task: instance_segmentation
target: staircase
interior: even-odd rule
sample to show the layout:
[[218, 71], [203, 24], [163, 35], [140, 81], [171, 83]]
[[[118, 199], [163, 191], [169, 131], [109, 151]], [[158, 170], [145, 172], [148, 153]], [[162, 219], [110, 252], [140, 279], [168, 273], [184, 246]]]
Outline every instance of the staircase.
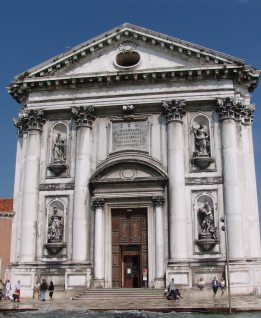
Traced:
[[163, 294], [164, 290], [157, 289], [137, 288], [120, 288], [118, 289], [89, 289], [82, 292], [74, 297], [71, 298], [71, 300], [82, 300], [95, 301], [98, 299], [103, 299], [107, 301], [113, 301], [123, 299], [131, 299], [132, 301], [149, 300], [158, 300], [163, 301]]

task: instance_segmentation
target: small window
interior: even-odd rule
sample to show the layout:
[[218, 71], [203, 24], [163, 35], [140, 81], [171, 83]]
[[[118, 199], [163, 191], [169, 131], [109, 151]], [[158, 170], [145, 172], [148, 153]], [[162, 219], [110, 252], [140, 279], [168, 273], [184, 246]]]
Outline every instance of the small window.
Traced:
[[124, 53], [119, 53], [116, 58], [116, 63], [118, 66], [127, 68], [132, 67], [138, 64], [139, 63], [141, 58], [139, 53], [135, 52], [128, 52]]

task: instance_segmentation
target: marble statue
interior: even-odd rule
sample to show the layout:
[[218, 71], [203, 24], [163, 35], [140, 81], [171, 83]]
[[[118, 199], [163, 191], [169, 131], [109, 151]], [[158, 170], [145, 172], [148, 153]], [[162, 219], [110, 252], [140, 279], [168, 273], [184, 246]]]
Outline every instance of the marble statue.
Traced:
[[53, 152], [53, 161], [56, 162], [64, 162], [66, 161], [66, 157], [64, 156], [65, 150], [65, 139], [60, 137], [62, 136], [58, 133], [56, 139], [54, 143]]
[[202, 215], [203, 213], [204, 218], [202, 223], [201, 226], [200, 236], [205, 235], [211, 235], [213, 239], [217, 240], [217, 236], [216, 232], [217, 228], [215, 227], [214, 226], [214, 219], [213, 210], [212, 208], [207, 201], [206, 201], [203, 207], [198, 210]]
[[57, 208], [55, 205], [53, 208], [53, 213], [51, 217], [50, 218], [50, 222], [48, 228], [48, 243], [55, 242], [62, 242], [63, 240], [63, 217], [59, 214], [58, 213]]
[[209, 146], [210, 148], [209, 139], [209, 135], [206, 128], [204, 127], [203, 123], [199, 123], [200, 127], [198, 129], [193, 127], [193, 129], [195, 137], [196, 150], [197, 150], [199, 154], [209, 156]]

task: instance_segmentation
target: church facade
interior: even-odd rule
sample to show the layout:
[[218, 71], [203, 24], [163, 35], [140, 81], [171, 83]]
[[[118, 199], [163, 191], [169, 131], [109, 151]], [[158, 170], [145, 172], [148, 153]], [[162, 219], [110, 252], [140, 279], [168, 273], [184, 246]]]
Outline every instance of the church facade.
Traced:
[[257, 291], [261, 285], [260, 266], [261, 262], [259, 220], [251, 123], [256, 105], [251, 104], [249, 92], [254, 92], [261, 73], [240, 59], [184, 41], [126, 23], [51, 59], [17, 76], [7, 89], [14, 99], [21, 105], [18, 118], [13, 120], [18, 132], [14, 196], [14, 216], [12, 232], [11, 262], [7, 274], [11, 281], [21, 280], [24, 295], [30, 295], [36, 280], [43, 278], [53, 281], [56, 286], [67, 289], [81, 288], [163, 288], [173, 277], [177, 285], [189, 289], [196, 287], [201, 276], [209, 285], [215, 275], [219, 279], [226, 274], [226, 250], [225, 233], [221, 231], [220, 217], [226, 217], [227, 225], [232, 293], [249, 293]]

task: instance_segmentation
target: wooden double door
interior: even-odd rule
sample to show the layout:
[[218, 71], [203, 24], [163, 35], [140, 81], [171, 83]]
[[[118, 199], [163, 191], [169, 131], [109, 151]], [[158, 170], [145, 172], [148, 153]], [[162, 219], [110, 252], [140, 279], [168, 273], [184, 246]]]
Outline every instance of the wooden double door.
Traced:
[[145, 286], [146, 279], [143, 273], [147, 271], [148, 262], [147, 258], [147, 209], [144, 208], [136, 209], [112, 209], [112, 284], [113, 288], [125, 287], [128, 288], [139, 288]]

